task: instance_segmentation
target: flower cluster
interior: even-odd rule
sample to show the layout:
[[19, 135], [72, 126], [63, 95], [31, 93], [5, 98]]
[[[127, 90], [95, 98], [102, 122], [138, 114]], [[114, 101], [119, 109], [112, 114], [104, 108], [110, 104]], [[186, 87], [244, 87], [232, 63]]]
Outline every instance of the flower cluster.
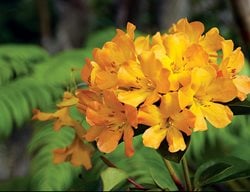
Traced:
[[135, 130], [143, 132], [142, 139], [145, 146], [157, 149], [165, 138], [169, 146], [167, 150], [173, 153], [186, 150], [184, 135], [190, 136], [192, 132], [207, 130], [207, 120], [216, 128], [223, 128], [231, 122], [233, 113], [226, 104], [236, 98], [243, 101], [250, 92], [250, 78], [238, 74], [244, 66], [244, 57], [240, 48], [234, 49], [233, 41], [224, 39], [217, 28], [213, 28], [204, 34], [204, 25], [200, 22], [189, 22], [185, 18], [180, 20], [170, 28], [168, 33], [160, 34], [159, 32], [152, 36], [139, 36], [135, 38], [135, 25], [127, 23], [127, 32], [118, 29], [115, 37], [101, 48], [93, 49], [93, 59], [87, 59], [81, 74], [83, 81], [88, 84], [88, 89], [77, 89], [75, 95], [77, 99], [76, 103], [78, 110], [85, 115], [90, 128], [82, 134], [82, 139], [89, 142], [96, 141], [99, 150], [106, 153], [114, 151], [120, 141], [124, 141], [126, 155], [130, 157], [134, 154], [133, 142], [132, 142]]
[[134, 134], [134, 129], [140, 129], [140, 124], [148, 127], [143, 134], [143, 142], [145, 146], [157, 149], [166, 137], [170, 152], [176, 152], [187, 148], [182, 134], [191, 135], [193, 131], [202, 131], [207, 129], [206, 119], [215, 127], [220, 128], [225, 127], [231, 122], [233, 115], [229, 107], [224, 104], [237, 97], [242, 101], [250, 91], [250, 79], [245, 76], [239, 76], [238, 72], [242, 69], [244, 62], [244, 57], [239, 47], [233, 51], [233, 41], [222, 38], [217, 28], [213, 28], [204, 34], [204, 25], [200, 22], [189, 22], [185, 19], [181, 19], [165, 34], [156, 33], [152, 38], [145, 36], [134, 37], [135, 25], [127, 23], [127, 33], [117, 29], [117, 35], [110, 41], [105, 43], [101, 49], [97, 48], [93, 52], [93, 60], [87, 59], [82, 72], [82, 78], [89, 86], [89, 90], [78, 91], [77, 96], [79, 100], [78, 108], [86, 115], [87, 120], [91, 127], [83, 137], [89, 141], [97, 140], [97, 145], [100, 150], [107, 153], [114, 150], [122, 137], [125, 144], [125, 149], [127, 157], [133, 155], [132, 138]]

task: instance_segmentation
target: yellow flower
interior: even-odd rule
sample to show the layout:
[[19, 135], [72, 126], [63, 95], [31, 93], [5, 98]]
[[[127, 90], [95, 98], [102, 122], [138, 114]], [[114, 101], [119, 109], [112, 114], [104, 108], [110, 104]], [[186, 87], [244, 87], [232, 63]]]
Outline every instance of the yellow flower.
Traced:
[[131, 60], [127, 62], [122, 66], [120, 68], [118, 72], [118, 97], [119, 101], [136, 107], [140, 104], [144, 102], [144, 104], [151, 104], [159, 100], [160, 94], [165, 93], [169, 90], [169, 82], [168, 78], [169, 72], [167, 69], [163, 68], [161, 62], [155, 58], [154, 52], [145, 52], [138, 57], [140, 62], [136, 62]]
[[195, 126], [194, 131], [199, 131], [206, 130], [207, 126], [204, 117], [213, 125], [218, 128], [222, 128], [226, 126], [231, 122], [233, 115], [229, 107], [222, 104], [230, 101], [234, 99], [237, 94], [237, 90], [232, 80], [227, 78], [216, 77], [216, 72], [214, 68], [211, 67], [206, 69], [202, 68], [194, 68], [192, 71], [192, 78], [190, 86], [184, 87], [179, 90], [178, 95], [180, 102], [181, 109], [189, 105], [191, 111], [195, 114], [196, 118]]
[[183, 151], [187, 148], [182, 134], [190, 135], [194, 126], [195, 116], [187, 109], [181, 110], [179, 106], [177, 92], [168, 93], [161, 98], [161, 102], [160, 107], [153, 105], [145, 105], [140, 108], [138, 114], [138, 123], [150, 126], [143, 134], [142, 139], [143, 137], [143, 143], [145, 146], [157, 149], [160, 145], [162, 141], [163, 141], [165, 137], [168, 143], [170, 152], [176, 152], [180, 150]]
[[60, 163], [64, 162], [69, 161], [75, 166], [79, 166], [81, 165], [88, 169], [92, 167], [91, 161], [91, 157], [93, 152], [93, 147], [89, 144], [85, 143], [85, 141], [81, 138], [85, 134], [85, 130], [80, 123], [70, 116], [70, 107], [75, 105], [78, 103], [79, 99], [69, 92], [64, 93], [63, 101], [57, 104], [58, 110], [53, 113], [45, 113], [38, 110], [34, 110], [34, 114], [33, 119], [37, 119], [41, 121], [55, 120], [54, 125], [54, 130], [58, 131], [62, 126], [68, 126], [72, 127], [75, 131], [75, 138], [71, 145], [67, 147], [54, 150], [54, 154], [53, 161], [55, 163]]
[[222, 44], [223, 58], [218, 71], [218, 76], [221, 76], [232, 79], [234, 83], [237, 88], [238, 92], [237, 96], [241, 101], [245, 100], [247, 96], [250, 92], [250, 79], [248, 76], [242, 75], [238, 75], [238, 74], [242, 69], [244, 65], [244, 56], [239, 47], [235, 50], [233, 50], [233, 42], [230, 40], [225, 40]]
[[64, 162], [70, 161], [72, 165], [77, 166], [84, 166], [87, 170], [91, 168], [92, 167], [91, 158], [92, 155], [94, 151], [93, 147], [89, 144], [85, 143], [76, 135], [74, 140], [70, 146], [63, 148], [57, 149], [53, 151], [54, 156], [53, 158], [53, 162], [56, 164]]
[[[97, 140], [97, 146], [101, 152], [109, 153], [115, 150], [123, 135], [123, 139], [125, 144], [125, 152], [128, 157], [132, 156], [134, 152], [132, 141], [134, 133], [133, 128], [137, 128], [137, 109], [129, 105], [124, 105], [118, 101], [114, 93], [110, 91], [103, 91], [103, 97], [101, 101], [97, 101], [93, 100], [87, 108], [86, 111], [86, 121], [90, 124], [90, 128], [84, 136], [87, 141], [92, 141]], [[80, 103], [83, 101], [80, 97]]]
[[101, 90], [112, 88], [116, 86], [117, 82], [117, 72], [120, 66], [125, 62], [131, 59], [133, 60], [136, 58], [135, 53], [135, 48], [133, 40], [134, 40], [134, 34], [135, 26], [128, 22], [127, 29], [127, 34], [120, 30], [117, 30], [116, 36], [110, 41], [105, 43], [102, 49], [97, 48], [93, 50], [93, 56], [94, 60], [92, 61], [87, 59], [84, 67], [82, 71], [82, 78], [86, 83], [86, 81], [94, 88]]

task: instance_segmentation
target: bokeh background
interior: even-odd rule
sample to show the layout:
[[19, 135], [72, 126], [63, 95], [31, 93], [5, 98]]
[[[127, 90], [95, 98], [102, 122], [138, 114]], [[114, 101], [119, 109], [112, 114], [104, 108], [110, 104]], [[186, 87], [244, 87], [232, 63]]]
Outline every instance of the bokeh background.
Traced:
[[[246, 58], [246, 66], [250, 57], [250, 0], [116, 0], [9, 0], [0, 2], [0, 190], [28, 189], [33, 190], [54, 189], [63, 190], [68, 189], [69, 184], [62, 183], [76, 173], [68, 164], [60, 167], [61, 172], [50, 163], [51, 159], [50, 151], [57, 146], [64, 146], [73, 135], [67, 130], [61, 133], [52, 133], [51, 128], [51, 123], [35, 123], [31, 121], [32, 109], [39, 108], [45, 111], [53, 111], [55, 104], [61, 97], [64, 90], [69, 90], [73, 81], [80, 82], [79, 71], [83, 65], [85, 57], [91, 57], [91, 52], [94, 47], [101, 47], [105, 41], [109, 40], [115, 35], [115, 28], [124, 29], [128, 21], [136, 25], [139, 34], [154, 34], [158, 31], [166, 32], [171, 25], [179, 19], [185, 17], [190, 21], [198, 20], [204, 23], [206, 31], [213, 27], [217, 27], [226, 39], [233, 39], [236, 47], [240, 46]], [[232, 128], [227, 132], [220, 132], [220, 138], [228, 134], [230, 138], [228, 145], [223, 146], [223, 152], [227, 153], [232, 146], [236, 148], [239, 138], [244, 138], [245, 147], [249, 147], [249, 132], [242, 128], [241, 132]], [[233, 127], [241, 126], [247, 128], [249, 120], [247, 116], [241, 116]], [[206, 146], [208, 141], [216, 139], [212, 132], [209, 139], [204, 136], [197, 145]], [[60, 177], [60, 173], [64, 174], [64, 178], [55, 181], [52, 188], [49, 174], [55, 174], [55, 178]], [[202, 154], [200, 147], [194, 154], [196, 158]], [[217, 156], [213, 152], [207, 156]], [[219, 143], [216, 142], [209, 145], [215, 146]], [[42, 170], [46, 165], [48, 169]]]

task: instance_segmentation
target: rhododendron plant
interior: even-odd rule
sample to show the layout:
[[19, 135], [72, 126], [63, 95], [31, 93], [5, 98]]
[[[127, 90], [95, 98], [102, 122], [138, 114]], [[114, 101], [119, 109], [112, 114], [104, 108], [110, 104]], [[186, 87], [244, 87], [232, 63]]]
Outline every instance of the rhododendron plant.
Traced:
[[[96, 142], [98, 151], [105, 153], [111, 153], [116, 149], [120, 142], [124, 141], [125, 153], [127, 157], [132, 157], [136, 151], [133, 146], [133, 137], [138, 134], [142, 134], [142, 142], [144, 146], [158, 150], [159, 148], [173, 154], [186, 151], [188, 146], [185, 138], [189, 138], [196, 131], [206, 131], [208, 122], [216, 128], [223, 128], [231, 123], [234, 115], [227, 103], [237, 100], [244, 101], [250, 92], [250, 77], [239, 74], [244, 64], [244, 56], [240, 48], [234, 49], [233, 41], [224, 39], [217, 28], [213, 28], [204, 33], [204, 25], [198, 21], [190, 22], [184, 17], [171, 27], [168, 32], [162, 34], [158, 32], [152, 36], [135, 36], [135, 27], [132, 23], [128, 23], [126, 32], [118, 29], [114, 38], [104, 44], [102, 48], [94, 48], [93, 53], [93, 59], [87, 58], [81, 73], [82, 80], [89, 86], [85, 89], [77, 89], [70, 93], [66, 91], [62, 103], [58, 103], [58, 110], [54, 113], [46, 113], [36, 110], [33, 119], [43, 120], [55, 119], [54, 129], [57, 130], [66, 125], [71, 127], [76, 131], [74, 142], [66, 149], [54, 150], [54, 162], [70, 161], [75, 165], [82, 165], [87, 169], [91, 168], [90, 160], [93, 153], [93, 147], [89, 143]], [[69, 106], [76, 106], [80, 113], [85, 117], [89, 127], [84, 127], [70, 116]], [[167, 143], [163, 149], [163, 142]]]

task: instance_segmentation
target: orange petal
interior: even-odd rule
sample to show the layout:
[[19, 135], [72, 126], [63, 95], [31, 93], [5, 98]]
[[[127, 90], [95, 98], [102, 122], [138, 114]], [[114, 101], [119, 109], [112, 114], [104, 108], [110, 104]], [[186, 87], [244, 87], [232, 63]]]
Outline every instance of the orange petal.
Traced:
[[170, 73], [167, 69], [163, 68], [163, 70], [162, 68], [158, 76], [158, 79], [156, 83], [156, 88], [157, 92], [162, 93], [167, 93], [169, 91], [170, 85], [169, 79]]
[[86, 134], [82, 135], [84, 136], [82, 137], [88, 141], [93, 141], [97, 139], [101, 133], [101, 132], [105, 130], [107, 128], [104, 126], [92, 126], [87, 130]]
[[161, 71], [162, 66], [160, 62], [157, 60], [156, 59], [154, 53], [150, 51], [145, 51], [138, 57], [141, 64], [142, 72], [143, 70], [144, 75], [155, 83], [157, 82], [157, 79]]
[[98, 139], [97, 142], [97, 146], [100, 151], [105, 153], [109, 153], [115, 150], [122, 135], [122, 131], [118, 129], [114, 130], [110, 129], [106, 129], [108, 130], [105, 130], [100, 134]]
[[140, 36], [136, 38], [134, 43], [135, 45], [135, 47], [137, 55], [139, 55], [144, 51], [148, 51], [149, 49], [149, 36], [146, 37]]
[[75, 138], [71, 145], [65, 148], [57, 149], [52, 152], [54, 153], [53, 162], [56, 164], [64, 162], [69, 161], [75, 166], [80, 166], [80, 165], [84, 166], [87, 170], [91, 168], [92, 166], [91, 159], [92, 153], [93, 155], [93, 150], [92, 146], [88, 144], [84, 144], [78, 137], [75, 137]]
[[95, 86], [96, 86], [100, 89], [102, 90], [112, 88], [115, 86], [116, 86], [117, 82], [117, 74], [109, 72], [110, 71], [105, 71], [97, 70], [99, 71], [95, 71], [95, 80], [94, 78]]
[[140, 89], [139, 90], [127, 91], [120, 91], [118, 94], [118, 100], [126, 104], [128, 104], [132, 106], [136, 107], [140, 104], [145, 101], [145, 100], [151, 93], [151, 92], [146, 90]]
[[130, 87], [141, 88], [143, 85], [142, 79], [145, 79], [145, 77], [142, 71], [141, 67], [137, 62], [133, 61], [128, 61], [130, 62], [127, 62], [123, 65], [120, 68], [117, 75], [118, 81], [118, 85], [121, 87]]
[[238, 92], [237, 97], [238, 95], [238, 98], [242, 101], [246, 99], [248, 93], [249, 95], [250, 91], [250, 78], [247, 76], [243, 76], [244, 75], [240, 76], [235, 76], [237, 77], [233, 79], [233, 82], [237, 88]]
[[156, 125], [154, 126], [153, 126], [149, 128], [144, 132], [142, 136], [143, 142], [143, 143], [146, 147], [150, 147], [155, 149], [159, 148], [160, 145], [163, 140], [166, 136], [167, 129], [161, 129], [160, 125]]
[[179, 130], [173, 127], [171, 127], [167, 129], [167, 140], [169, 147], [169, 149], [168, 150], [173, 153], [174, 153], [180, 150], [183, 151], [186, 149], [186, 145], [182, 134]]
[[203, 103], [205, 104], [201, 106], [201, 110], [203, 114], [206, 118], [214, 127], [218, 128], [222, 128], [226, 127], [229, 123], [231, 123], [233, 116], [233, 114], [229, 107], [223, 105], [210, 102]]
[[219, 31], [218, 29], [214, 27], [215, 28], [213, 28], [208, 31], [200, 42], [200, 43], [203, 47], [208, 53], [213, 52], [215, 52], [222, 48], [222, 42], [224, 39], [223, 37], [219, 35]]
[[34, 114], [32, 118], [34, 120], [36, 119], [41, 121], [45, 121], [56, 118], [54, 117], [54, 113], [46, 113], [39, 111], [41, 110], [35, 109], [34, 108], [33, 113]]
[[162, 96], [161, 100], [160, 109], [164, 117], [168, 117], [174, 114], [174, 113], [178, 113], [181, 109], [179, 103], [178, 97], [178, 93], [176, 92], [170, 92], [168, 93], [163, 96]]
[[191, 42], [195, 42], [198, 41], [201, 35], [204, 31], [204, 25], [200, 22], [196, 21], [189, 23], [187, 19], [186, 18], [182, 18], [184, 19], [180, 19], [175, 25], [174, 23], [173, 27], [169, 29], [171, 33], [182, 32], [186, 33], [189, 37]]
[[228, 102], [234, 99], [237, 95], [237, 90], [232, 80], [231, 79], [221, 78], [217, 78], [207, 87], [206, 92], [207, 96], [213, 101], [226, 102]]
[[143, 105], [151, 105], [158, 101], [160, 98], [160, 94], [156, 91], [158, 90], [155, 90], [150, 94], [149, 95], [146, 99]]
[[234, 45], [232, 40], [226, 40], [222, 41], [222, 48], [223, 56], [223, 60], [228, 57], [229, 57], [233, 50]]
[[185, 34], [181, 33], [174, 33], [176, 34], [171, 34], [167, 36], [166, 37], [164, 40], [164, 44], [166, 51], [167, 55], [173, 60], [175, 61], [175, 64], [182, 64], [182, 59], [185, 51], [186, 51], [188, 44], [188, 38]]
[[138, 123], [137, 114], [137, 109], [134, 107], [126, 104], [124, 105], [125, 113], [126, 117], [128, 122], [129, 122], [129, 124], [135, 128], [137, 128]]
[[64, 92], [64, 96], [63, 101], [58, 104], [57, 103], [57, 107], [69, 107], [77, 104], [79, 100], [79, 99], [72, 94], [73, 93], [68, 92]]
[[207, 124], [205, 120], [204, 115], [203, 115], [201, 110], [200, 105], [195, 102], [194, 102], [190, 109], [190, 110], [195, 116], [195, 123], [193, 131], [195, 132], [198, 131], [203, 131], [207, 130]]
[[111, 109], [112, 110], [119, 111], [123, 110], [123, 106], [122, 104], [117, 98], [113, 91], [105, 90], [103, 92], [103, 97], [105, 105], [105, 107], [107, 107]]
[[131, 39], [134, 39], [134, 32], [136, 28], [136, 26], [129, 22], [127, 24], [127, 32]]
[[154, 105], [145, 105], [141, 107], [140, 108], [138, 114], [138, 123], [141, 124], [147, 125], [149, 126], [153, 126], [157, 124], [160, 124], [163, 120], [162, 121], [162, 116], [160, 112], [159, 108]]
[[173, 119], [173, 123], [176, 128], [186, 133], [186, 135], [191, 135], [193, 129], [195, 125], [195, 115], [190, 111], [186, 109], [185, 108], [182, 112], [175, 114], [172, 116], [170, 117]]
[[188, 87], [182, 87], [178, 92], [178, 97], [180, 108], [183, 109], [187, 106], [191, 105], [193, 102], [195, 92], [192, 90], [190, 86], [186, 86]]
[[83, 67], [81, 73], [81, 77], [84, 82], [88, 84], [90, 84], [90, 79], [89, 79], [91, 72], [93, 68], [93, 66], [91, 64], [90, 58], [89, 60], [87, 57], [86, 62], [86, 63]]
[[125, 153], [127, 157], [129, 157], [133, 156], [134, 152], [133, 143], [133, 138], [134, 132], [132, 128], [128, 125], [127, 124], [124, 128], [123, 141], [124, 139], [125, 147]]

